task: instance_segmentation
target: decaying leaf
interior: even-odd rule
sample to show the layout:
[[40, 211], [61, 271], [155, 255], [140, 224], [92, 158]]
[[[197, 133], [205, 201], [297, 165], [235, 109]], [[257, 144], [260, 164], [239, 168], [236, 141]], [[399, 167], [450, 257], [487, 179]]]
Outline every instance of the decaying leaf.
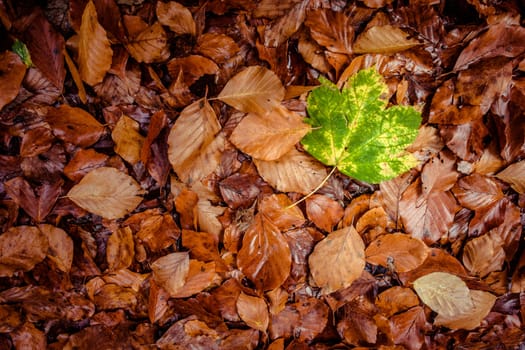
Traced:
[[40, 231], [37, 227], [31, 226], [16, 226], [9, 229], [0, 235], [0, 276], [5, 277], [11, 277], [15, 272], [22, 271], [29, 271], [37, 264], [44, 260], [48, 251], [49, 243], [45, 234]]
[[143, 191], [138, 183], [128, 175], [114, 168], [106, 167], [102, 167], [93, 170], [86, 174], [79, 183], [72, 188], [67, 195], [71, 200], [84, 209], [94, 214], [96, 214], [108, 219], [116, 219], [124, 216], [136, 208], [142, 200], [141, 195]]
[[18, 95], [20, 87], [26, 71], [26, 67], [18, 55], [9, 51], [0, 53], [0, 93], [0, 110], [7, 104], [13, 100]]
[[329, 294], [333, 292], [347, 287], [362, 274], [365, 264], [365, 247], [362, 239], [353, 226], [349, 226], [342, 229], [332, 232], [316, 245], [308, 261], [313, 280], [318, 287], [322, 288], [322, 294]]
[[188, 9], [181, 4], [175, 1], [170, 1], [166, 3], [162, 2], [157, 2], [156, 13], [161, 24], [169, 27], [171, 31], [179, 35], [185, 34], [196, 35], [196, 25], [191, 13]]

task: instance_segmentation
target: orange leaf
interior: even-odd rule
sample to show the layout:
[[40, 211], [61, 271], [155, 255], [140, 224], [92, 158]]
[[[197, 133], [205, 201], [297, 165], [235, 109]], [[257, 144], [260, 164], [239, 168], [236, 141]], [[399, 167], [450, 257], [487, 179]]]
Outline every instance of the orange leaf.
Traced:
[[264, 114], [276, 107], [280, 103], [284, 96], [285, 90], [279, 78], [270, 70], [262, 66], [250, 66], [231, 78], [217, 97], [220, 100], [243, 112], [252, 113]]
[[342, 219], [344, 212], [340, 203], [324, 195], [315, 194], [306, 199], [306, 210], [308, 218], [313, 221], [316, 226], [325, 231], [331, 232], [334, 226]]
[[350, 16], [343, 12], [336, 12], [326, 9], [320, 9], [309, 12], [305, 24], [310, 30], [312, 38], [320, 45], [333, 52], [348, 54], [352, 54], [352, 44], [354, 37], [354, 31], [350, 20]]
[[132, 232], [128, 225], [125, 227], [116, 229], [110, 236], [107, 241], [106, 256], [109, 270], [114, 271], [126, 268], [132, 264], [135, 252], [134, 249], [134, 241]]
[[170, 88], [170, 92], [175, 95], [175, 88], [177, 84], [180, 86], [180, 82], [176, 82], [182, 77], [185, 85], [189, 87], [204, 75], [215, 75], [219, 73], [219, 68], [215, 62], [205, 57], [198, 55], [190, 55], [185, 57], [175, 58], [169, 61], [167, 65], [168, 70], [171, 76], [174, 80], [174, 84]]
[[332, 232], [316, 245], [309, 259], [310, 272], [316, 285], [322, 288], [322, 294], [328, 294], [347, 287], [351, 285], [353, 281], [360, 277], [365, 266], [365, 247], [362, 239], [353, 226], [349, 226], [342, 229]]
[[291, 254], [290, 249], [279, 229], [264, 215], [260, 213], [255, 216], [254, 221], [244, 235], [241, 248], [238, 253], [237, 258], [237, 264], [239, 268], [246, 276], [252, 280], [256, 287], [260, 290], [270, 290], [279, 287], [288, 277], [290, 273], [291, 263]]
[[383, 26], [373, 26], [366, 30], [358, 36], [354, 43], [353, 49], [355, 53], [370, 53], [391, 54], [403, 51], [420, 44], [417, 40], [408, 38], [408, 34], [399, 28], [391, 25], [385, 25]]
[[160, 23], [165, 26], [168, 26], [173, 33], [180, 35], [185, 34], [196, 35], [196, 24], [190, 11], [186, 7], [175, 1], [170, 1], [166, 3], [158, 1], [156, 9], [156, 13]]
[[153, 278], [157, 284], [163, 288], [172, 296], [179, 292], [186, 282], [190, 267], [189, 252], [177, 252], [175, 253], [167, 254], [156, 260], [150, 265], [153, 273]]
[[292, 149], [296, 143], [300, 141], [307, 132], [311, 129], [309, 125], [304, 122], [301, 116], [283, 107], [277, 107], [265, 115], [261, 115], [252, 113], [245, 116], [233, 131], [230, 137], [230, 141], [240, 150], [254, 158], [267, 161], [276, 160]]
[[394, 286], [382, 292], [378, 295], [375, 303], [386, 316], [389, 317], [400, 312], [408, 310], [408, 309], [419, 305], [419, 300], [416, 294], [412, 290], [412, 289], [399, 286]]
[[158, 21], [142, 31], [132, 38], [130, 38], [126, 47], [132, 57], [139, 62], [150, 63], [167, 60], [170, 54], [166, 34], [162, 26]]
[[423, 168], [421, 175], [423, 193], [426, 197], [428, 195], [433, 191], [446, 191], [452, 188], [456, 181], [459, 175], [456, 169], [456, 157], [450, 152], [446, 152], [442, 151], [428, 161]]
[[71, 143], [83, 148], [87, 147], [97, 142], [104, 132], [104, 126], [97, 121], [92, 115], [80, 108], [75, 107], [71, 107], [67, 105], [62, 105], [57, 108], [49, 108], [48, 113], [45, 120], [51, 125], [53, 133], [59, 138], [66, 142]]
[[273, 195], [265, 197], [260, 201], [258, 209], [263, 214], [283, 232], [291, 229], [295, 227], [299, 227], [305, 223], [306, 221], [302, 212], [297, 206], [290, 206], [294, 203], [284, 194], [273, 194]]
[[525, 194], [525, 161], [520, 161], [510, 165], [496, 175], [496, 177], [510, 184], [513, 189], [520, 194]]
[[18, 55], [9, 51], [7, 51], [0, 54], [0, 110], [17, 96], [20, 90], [20, 87], [26, 71], [26, 67]]
[[506, 257], [505, 251], [503, 247], [504, 242], [495, 229], [488, 233], [476, 238], [469, 240], [464, 247], [462, 260], [465, 267], [471, 274], [482, 278], [492, 272], [501, 270]]
[[420, 266], [426, 259], [429, 253], [429, 249], [427, 245], [420, 240], [404, 234], [385, 234], [374, 240], [366, 249], [366, 261], [372, 264], [388, 267], [392, 262], [397, 272], [406, 272], [414, 269]]
[[248, 326], [263, 332], [266, 332], [269, 323], [269, 319], [268, 308], [265, 300], [259, 297], [251, 296], [241, 292], [237, 300], [236, 306], [240, 317]]
[[220, 284], [221, 280], [220, 276], [216, 272], [216, 267], [215, 262], [204, 263], [197, 260], [191, 259], [189, 262], [189, 270], [184, 285], [170, 294], [171, 297], [176, 298], [186, 298], [203, 291], [203, 290]]
[[196, 49], [198, 52], [214, 61], [219, 64], [227, 62], [231, 58], [237, 54], [241, 50], [237, 44], [231, 37], [224, 34], [214, 33], [206, 33], [199, 36]]
[[18, 226], [9, 228], [8, 230], [0, 235], [0, 277], [11, 277], [15, 272], [32, 270], [34, 266], [44, 260], [48, 251], [49, 244], [46, 235], [41, 232], [37, 227], [29, 226]]
[[113, 130], [111, 135], [113, 140], [115, 143], [115, 152], [130, 164], [135, 165], [141, 158], [142, 147], [145, 139], [139, 132], [139, 123], [133, 119], [123, 114], [119, 119]]
[[497, 202], [504, 197], [500, 184], [492, 178], [475, 173], [473, 174], [462, 178], [459, 180], [452, 190], [459, 203], [464, 207], [473, 210], [479, 210], [485, 208], [487, 208]]
[[101, 83], [106, 73], [111, 67], [113, 51], [112, 50], [104, 28], [98, 23], [96, 8], [92, 1], [90, 0], [85, 7], [80, 28], [79, 37], [79, 50], [78, 54], [80, 75], [85, 82], [92, 86]]
[[47, 224], [40, 224], [38, 227], [42, 233], [46, 235], [49, 243], [49, 247], [47, 253], [47, 258], [51, 260], [56, 264], [57, 268], [64, 272], [68, 273], [71, 269], [73, 258], [73, 241], [69, 235], [63, 230], [57, 227]]

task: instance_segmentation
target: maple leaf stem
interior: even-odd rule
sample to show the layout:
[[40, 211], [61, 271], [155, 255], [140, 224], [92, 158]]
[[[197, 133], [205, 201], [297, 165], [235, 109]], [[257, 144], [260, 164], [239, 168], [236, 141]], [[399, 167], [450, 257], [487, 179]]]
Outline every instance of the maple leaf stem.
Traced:
[[294, 207], [307, 199], [317, 192], [320, 188], [324, 186], [324, 185], [335, 171], [338, 168], [334, 166], [327, 176], [322, 180], [320, 184], [309, 193], [302, 198], [288, 206], [284, 209], [289, 209]]

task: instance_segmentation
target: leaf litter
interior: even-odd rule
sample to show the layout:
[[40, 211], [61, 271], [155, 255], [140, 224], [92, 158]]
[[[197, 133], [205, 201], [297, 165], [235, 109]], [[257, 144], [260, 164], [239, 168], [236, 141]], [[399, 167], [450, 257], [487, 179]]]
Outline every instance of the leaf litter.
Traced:
[[[412, 2], [376, 1], [143, 1], [115, 0], [20, 2], [7, 0], [0, 4], [0, 29], [5, 36], [0, 61], [0, 348], [116, 348], [295, 349], [368, 348], [417, 349], [459, 347], [519, 348], [524, 338], [525, 286], [523, 232], [525, 134], [523, 5], [516, 1], [490, 3], [476, 0]], [[370, 100], [375, 115], [356, 111], [365, 121], [357, 130], [348, 128], [349, 111], [367, 99], [362, 97], [322, 101], [321, 91], [335, 95], [358, 89], [360, 80], [380, 89]], [[394, 114], [409, 129], [390, 128], [379, 139], [398, 145], [394, 153], [368, 139], [370, 126], [386, 122], [376, 116], [413, 108], [422, 113]], [[329, 138], [352, 142], [317, 143], [327, 124], [316, 124], [327, 106], [336, 111], [339, 103], [343, 125], [333, 125]], [[296, 206], [290, 205], [316, 189], [315, 194]], [[387, 163], [408, 156], [406, 166]]]

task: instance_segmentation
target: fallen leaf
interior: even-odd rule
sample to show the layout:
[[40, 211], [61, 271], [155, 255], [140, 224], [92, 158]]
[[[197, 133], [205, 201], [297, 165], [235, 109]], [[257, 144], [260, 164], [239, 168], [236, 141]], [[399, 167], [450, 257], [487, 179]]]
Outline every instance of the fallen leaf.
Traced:
[[156, 8], [156, 14], [159, 21], [162, 25], [169, 27], [172, 32], [179, 35], [185, 34], [196, 35], [196, 24], [191, 13], [188, 8], [175, 1], [170, 1], [166, 3], [158, 2]]
[[418, 306], [420, 302], [416, 294], [409, 288], [398, 286], [394, 286], [388, 289], [387, 289], [379, 294], [375, 302], [376, 305], [381, 311], [384, 314], [388, 317], [390, 317], [401, 312], [403, 312], [415, 306]]
[[268, 307], [265, 300], [259, 297], [251, 296], [241, 292], [237, 300], [236, 304], [237, 310], [241, 319], [250, 327], [258, 330], [265, 333], [268, 327], [269, 321]]
[[504, 243], [495, 230], [490, 232], [479, 237], [474, 238], [468, 241], [464, 246], [462, 260], [465, 267], [473, 276], [478, 276], [482, 278], [492, 272], [501, 270], [505, 261], [506, 255], [503, 246]]
[[433, 191], [445, 191], [450, 190], [457, 180], [459, 174], [456, 170], [456, 159], [451, 152], [444, 152], [442, 151], [428, 161], [424, 166], [421, 172], [421, 180], [423, 193], [426, 197], [428, 195]]
[[13, 342], [13, 346], [18, 349], [42, 349], [47, 348], [47, 341], [45, 333], [38, 329], [31, 322], [26, 322], [21, 326], [16, 329], [10, 333], [10, 337]]
[[241, 248], [238, 253], [237, 258], [237, 264], [239, 268], [255, 285], [259, 290], [264, 291], [274, 289], [280, 286], [288, 277], [290, 273], [291, 261], [291, 256], [290, 249], [279, 229], [263, 214], [257, 214], [253, 222], [244, 235]]
[[297, 32], [303, 23], [305, 18], [308, 1], [299, 0], [282, 16], [270, 24], [265, 27], [263, 38], [263, 43], [265, 47], [277, 48], [293, 35], [293, 34]]
[[402, 344], [407, 350], [416, 350], [421, 349], [425, 339], [426, 319], [425, 312], [423, 308], [419, 306], [416, 306], [402, 313], [395, 315], [390, 318], [391, 331], [394, 344]]
[[[188, 56], [173, 59], [168, 62], [167, 67], [171, 77], [175, 80], [174, 83], [178, 83], [179, 78], [182, 78], [184, 85], [188, 87], [194, 84], [197, 80], [206, 75], [217, 75], [219, 72], [219, 68], [216, 63], [208, 58], [198, 55], [190, 55]], [[170, 87], [172, 94], [176, 95], [175, 90], [175, 84]]]
[[470, 295], [472, 300], [473, 306], [472, 310], [460, 316], [448, 317], [442, 314], [438, 314], [434, 321], [435, 326], [444, 326], [453, 329], [463, 329], [470, 330], [479, 327], [484, 318], [487, 316], [495, 304], [497, 297], [488, 292], [477, 290], [471, 290]]
[[344, 213], [343, 208], [340, 203], [324, 195], [315, 194], [306, 199], [306, 212], [309, 219], [319, 228], [327, 232], [331, 232], [336, 224], [342, 219]]
[[392, 263], [397, 272], [406, 272], [414, 269], [420, 266], [426, 259], [429, 253], [429, 248], [424, 242], [419, 239], [410, 237], [409, 235], [399, 234], [387, 234], [380, 236], [369, 244], [365, 252], [367, 262], [377, 265], [381, 265], [387, 267]]
[[310, 130], [310, 126], [303, 122], [303, 118], [297, 114], [283, 107], [278, 107], [263, 115], [252, 113], [245, 116], [233, 131], [230, 137], [230, 141], [240, 150], [256, 159], [267, 161], [276, 160], [292, 149], [296, 143], [300, 141], [306, 133]]
[[218, 273], [216, 271], [216, 266], [215, 262], [210, 262], [206, 263], [192, 259], [189, 262], [189, 270], [184, 285], [177, 290], [174, 291], [169, 295], [174, 298], [187, 298], [193, 295], [201, 292], [206, 289], [214, 287], [220, 284], [222, 280]]
[[141, 194], [143, 192], [139, 184], [130, 176], [114, 168], [106, 167], [102, 167], [93, 170], [86, 174], [79, 183], [72, 188], [67, 195], [71, 200], [84, 209], [92, 213], [108, 219], [116, 219], [124, 216], [135, 209], [142, 200]]
[[492, 178], [475, 173], [473, 174], [462, 178], [459, 180], [452, 190], [457, 200], [462, 206], [471, 210], [479, 210], [491, 206], [504, 197], [500, 184]]
[[217, 33], [204, 33], [198, 37], [196, 50], [204, 56], [208, 57], [218, 64], [222, 64], [225, 63], [240, 52], [240, 49], [236, 42], [228, 35]]
[[218, 99], [243, 112], [250, 113], [257, 113], [263, 115], [273, 109], [280, 103], [284, 96], [285, 90], [280, 80], [273, 72], [262, 66], [250, 66], [231, 78], [217, 97]]
[[167, 291], [171, 296], [179, 292], [186, 282], [190, 267], [189, 252], [177, 252], [162, 256], [156, 260], [150, 265], [153, 273], [153, 278], [157, 284]]
[[47, 237], [37, 227], [31, 226], [16, 226], [10, 228], [5, 232], [0, 235], [0, 276], [5, 277], [10, 277], [18, 271], [29, 271], [33, 269], [35, 265], [44, 260], [48, 251], [49, 243]]
[[67, 105], [62, 105], [57, 108], [49, 108], [45, 118], [52, 128], [53, 134], [66, 142], [74, 144], [80, 147], [85, 148], [97, 142], [104, 132], [104, 126], [97, 121], [92, 115], [80, 108], [76, 107], [71, 107]]
[[420, 45], [418, 41], [412, 38], [408, 38], [408, 34], [399, 28], [391, 25], [384, 25], [382, 26], [373, 26], [368, 29], [359, 35], [356, 39], [353, 46], [353, 51], [358, 54], [369, 53], [392, 54], [406, 50], [418, 45]]
[[92, 0], [90, 0], [85, 7], [82, 17], [82, 23], [80, 27], [79, 38], [79, 51], [78, 56], [80, 76], [88, 84], [93, 86], [101, 82], [111, 66], [113, 53], [105, 30], [99, 23], [97, 17], [97, 12]]
[[462, 279], [452, 274], [444, 272], [434, 272], [421, 277], [414, 281], [414, 288], [421, 300], [434, 311], [443, 316], [449, 318], [457, 318], [466, 314], [472, 313], [474, 306], [469, 289], [466, 284]]
[[329, 294], [333, 292], [347, 287], [362, 274], [365, 264], [365, 247], [363, 241], [353, 226], [349, 226], [339, 230], [332, 232], [316, 245], [308, 261], [310, 269], [315, 284], [322, 289], [322, 294]]
[[74, 252], [74, 248], [73, 241], [69, 235], [63, 230], [50, 224], [40, 224], [38, 227], [43, 234], [47, 237], [49, 244], [47, 254], [47, 258], [53, 261], [60, 270], [66, 273], [70, 272], [72, 264]]
[[162, 26], [159, 22], [156, 22], [128, 40], [126, 47], [132, 57], [139, 62], [149, 63], [165, 61], [170, 55], [166, 34]]
[[124, 160], [133, 165], [137, 163], [141, 158], [142, 147], [145, 139], [139, 132], [139, 123], [133, 119], [123, 114], [119, 119], [112, 132], [111, 136], [115, 144], [115, 152], [121, 156]]
[[264, 197], [259, 203], [258, 210], [262, 213], [283, 232], [303, 225], [306, 221], [302, 211], [296, 206], [292, 206], [292, 201], [284, 194], [275, 194]]
[[503, 170], [496, 174], [496, 177], [510, 184], [513, 189], [517, 192], [521, 194], [525, 194], [525, 161], [519, 161], [508, 166]]
[[9, 51], [0, 53], [0, 92], [1, 90], [0, 99], [0, 110], [6, 105], [15, 99], [19, 92], [21, 84], [24, 78], [26, 71], [26, 67], [18, 55]]
[[133, 235], [131, 229], [127, 226], [125, 227], [119, 228], [112, 232], [107, 241], [106, 254], [106, 259], [108, 263], [108, 267], [110, 271], [115, 271], [127, 268], [131, 265], [134, 260], [135, 248]]
[[332, 52], [347, 54], [353, 54], [352, 45], [354, 38], [354, 30], [350, 22], [350, 18], [345, 12], [337, 12], [327, 9], [317, 9], [319, 10], [309, 11], [304, 24], [310, 29], [310, 33], [313, 39], [320, 45], [325, 47]]

